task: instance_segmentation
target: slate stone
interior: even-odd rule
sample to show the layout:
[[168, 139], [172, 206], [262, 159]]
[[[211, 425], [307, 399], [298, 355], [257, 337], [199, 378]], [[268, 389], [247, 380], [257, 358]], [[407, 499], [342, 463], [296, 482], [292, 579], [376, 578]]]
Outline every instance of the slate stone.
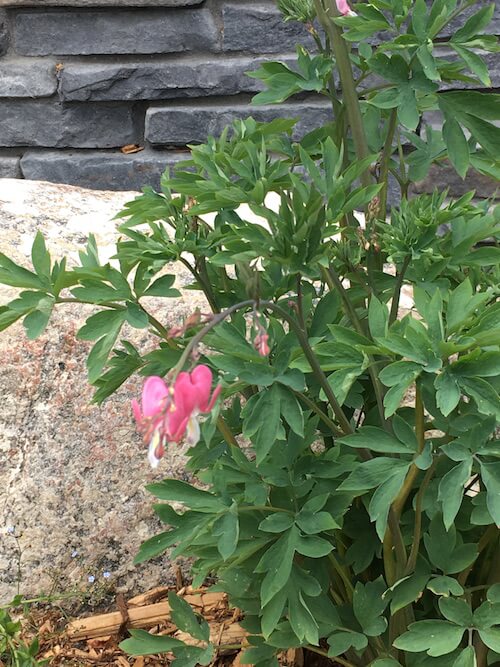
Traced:
[[0, 105], [0, 144], [7, 147], [16, 146], [106, 148], [120, 147], [135, 142], [138, 138], [134, 126], [131, 108], [105, 105], [64, 105], [56, 102], [37, 101], [5, 100]]
[[55, 63], [49, 63], [46, 61], [37, 61], [32, 59], [20, 60], [1, 59], [0, 62], [0, 97], [14, 97], [27, 98], [48, 97], [54, 94], [57, 88], [57, 80], [55, 72]]
[[[263, 89], [261, 82], [247, 76], [245, 72], [257, 69], [264, 60], [250, 57], [224, 58], [220, 59], [190, 58], [181, 60], [161, 62], [103, 63], [68, 63], [60, 73], [59, 94], [63, 100], [70, 101], [153, 100], [216, 95], [233, 95], [243, 92], [255, 92]], [[280, 59], [288, 63], [290, 58]]]
[[296, 44], [302, 44], [310, 48], [314, 48], [314, 41], [303, 24], [296, 22], [284, 22], [281, 14], [274, 4], [258, 2], [244, 4], [228, 3], [224, 5], [223, 10], [224, 33], [223, 38], [223, 50], [228, 51], [239, 51], [262, 54], [267, 53], [288, 52], [296, 52]]
[[7, 18], [6, 12], [0, 10], [0, 56], [4, 55], [8, 49], [9, 43], [9, 34]]
[[418, 193], [430, 193], [436, 188], [440, 191], [449, 188], [450, 196], [459, 197], [474, 189], [478, 198], [487, 198], [493, 196], [498, 190], [498, 182], [473, 170], [470, 169], [464, 181], [449, 164], [438, 165], [434, 163], [425, 179], [416, 183], [412, 187], [412, 191]]
[[100, 190], [140, 190], [145, 184], [159, 189], [160, 177], [167, 167], [189, 157], [188, 152], [180, 152], [145, 150], [138, 153], [126, 155], [118, 151], [52, 151], [30, 150], [23, 155], [21, 162], [21, 169], [25, 178], [66, 184]]
[[2, 155], [0, 153], [0, 178], [21, 178], [20, 163], [20, 156]]
[[125, 6], [140, 7], [144, 6], [161, 7], [181, 7], [201, 4], [205, 0], [0, 0], [0, 6], [11, 7], [33, 6], [40, 7], [62, 6], [67, 7], [110, 7]]
[[143, 54], [180, 53], [195, 50], [217, 50], [219, 34], [211, 13], [206, 9], [167, 9], [148, 9], [101, 11], [62, 11], [47, 12], [21, 11], [14, 16], [14, 38], [16, 51], [23, 55], [53, 55]]
[[[491, 5], [491, 0], [484, 0], [486, 1], [479, 2], [463, 11], [463, 12], [447, 25], [440, 34], [440, 36], [452, 36], [458, 29], [464, 25], [467, 20], [485, 6]], [[500, 35], [500, 4], [497, 0], [495, 3], [495, 10], [493, 18], [491, 22], [484, 30], [484, 34], [489, 34]]]
[[168, 106], [150, 107], [146, 114], [146, 122], [145, 137], [152, 145], [162, 145], [181, 146], [194, 142], [204, 142], [208, 135], [219, 135], [224, 127], [236, 119], [252, 116], [256, 121], [267, 122], [275, 118], [299, 118], [294, 133], [295, 138], [300, 137], [323, 124], [331, 119], [331, 109], [328, 104], [314, 101], [286, 105], [272, 106], [265, 106], [237, 105], [231, 107], [227, 105], [201, 106]]

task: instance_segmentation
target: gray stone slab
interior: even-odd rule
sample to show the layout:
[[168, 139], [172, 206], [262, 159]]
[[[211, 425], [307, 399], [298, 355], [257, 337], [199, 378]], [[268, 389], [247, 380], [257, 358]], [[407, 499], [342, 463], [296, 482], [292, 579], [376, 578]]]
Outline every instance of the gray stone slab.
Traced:
[[218, 50], [219, 33], [211, 14], [206, 8], [168, 9], [149, 9], [101, 11], [56, 11], [45, 13], [26, 10], [16, 14], [13, 19], [15, 50], [22, 55], [81, 55], [182, 53], [194, 50]]
[[412, 190], [417, 193], [430, 193], [435, 189], [442, 190], [449, 189], [451, 196], [458, 197], [474, 189], [478, 198], [487, 198], [493, 196], [498, 190], [498, 182], [473, 170], [470, 169], [464, 181], [449, 164], [439, 165], [433, 164], [428, 175], [425, 179], [416, 183], [412, 186]]
[[20, 162], [20, 157], [18, 156], [4, 155], [0, 154], [0, 178], [17, 178], [21, 177]]
[[296, 22], [284, 22], [280, 12], [274, 4], [262, 2], [244, 4], [226, 3], [223, 8], [224, 33], [223, 40], [223, 49], [227, 51], [239, 51], [255, 53], [276, 53], [290, 51], [294, 52], [298, 43], [314, 48], [314, 42], [303, 24]]
[[4, 55], [8, 48], [9, 42], [9, 32], [8, 28], [6, 12], [0, 10], [0, 56]]
[[[492, 4], [490, 0], [483, 0], [468, 8], [447, 25], [440, 34], [442, 36], [451, 36], [461, 27], [462, 27], [467, 20], [469, 18], [482, 8]], [[500, 2], [495, 1], [495, 12], [491, 23], [486, 28], [484, 31], [485, 34], [500, 34]]]
[[57, 89], [57, 81], [55, 69], [55, 63], [44, 61], [39, 62], [32, 59], [19, 60], [1, 59], [0, 64], [0, 98], [7, 97], [27, 97], [31, 98], [42, 97], [49, 97], [55, 93]]
[[145, 150], [131, 155], [125, 155], [118, 151], [51, 151], [31, 150], [25, 153], [21, 161], [21, 169], [25, 178], [73, 185], [100, 190], [140, 190], [145, 184], [158, 188], [161, 176], [167, 167], [189, 157], [188, 152], [180, 152]]
[[299, 119], [295, 131], [295, 137], [299, 137], [329, 121], [331, 117], [331, 109], [328, 104], [317, 102], [301, 102], [296, 104], [273, 106], [236, 105], [229, 108], [227, 104], [222, 105], [190, 107], [182, 106], [165, 106], [149, 108], [146, 114], [146, 124], [145, 137], [152, 145], [164, 145], [181, 146], [194, 142], [204, 142], [208, 135], [219, 135], [225, 126], [229, 124], [234, 120], [251, 116], [258, 121], [267, 122], [278, 117]]
[[36, 101], [4, 100], [0, 105], [0, 144], [6, 147], [17, 146], [30, 146], [68, 148], [74, 147], [89, 148], [112, 148], [135, 142], [137, 138], [130, 108], [104, 105], [65, 105], [52, 101]]
[[[164, 62], [104, 63], [68, 63], [60, 73], [59, 93], [62, 99], [70, 101], [155, 100], [166, 99], [200, 97], [212, 95], [233, 95], [243, 92], [255, 92], [263, 89], [261, 82], [247, 76], [245, 72], [257, 69], [263, 59], [248, 57], [219, 58], [212, 60], [190, 58]], [[289, 62], [291, 58], [279, 58], [284, 62]]]
[[38, 7], [50, 7], [54, 6], [75, 7], [121, 7], [125, 6], [140, 7], [146, 6], [157, 7], [178, 7], [196, 5], [201, 4], [205, 0], [0, 0], [0, 7], [23, 7], [27, 6]]

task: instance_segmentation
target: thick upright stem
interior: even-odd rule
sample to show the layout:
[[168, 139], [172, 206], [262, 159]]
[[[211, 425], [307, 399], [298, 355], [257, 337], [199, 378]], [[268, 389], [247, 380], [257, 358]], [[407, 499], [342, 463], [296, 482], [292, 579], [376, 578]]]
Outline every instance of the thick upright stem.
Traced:
[[[332, 17], [340, 16], [335, 0], [314, 0], [314, 4], [318, 18], [327, 35], [336, 60], [342, 91], [343, 99], [347, 112], [348, 121], [351, 131], [357, 158], [363, 160], [369, 153], [360, 106], [354, 79], [347, 45], [338, 26], [332, 21]], [[361, 181], [364, 186], [371, 184], [371, 176], [367, 168], [361, 176]]]

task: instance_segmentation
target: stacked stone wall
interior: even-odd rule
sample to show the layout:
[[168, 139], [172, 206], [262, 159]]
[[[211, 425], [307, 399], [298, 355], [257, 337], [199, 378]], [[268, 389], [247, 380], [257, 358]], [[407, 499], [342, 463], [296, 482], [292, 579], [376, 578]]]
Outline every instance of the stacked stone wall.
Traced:
[[[205, 140], [208, 134], [217, 134], [230, 120], [251, 115], [261, 121], [280, 116], [298, 117], [297, 137], [330, 118], [329, 106], [322, 97], [304, 96], [283, 106], [251, 107], [251, 96], [260, 89], [260, 83], [244, 74], [269, 58], [290, 62], [294, 57], [296, 43], [311, 41], [302, 25], [282, 22], [273, 0], [31, 0], [0, 0], [0, 177], [20, 177], [72, 184], [101, 189], [138, 189], [144, 184], [157, 185], [164, 167], [186, 157], [186, 145]], [[500, 87], [500, 65], [498, 57], [488, 56], [494, 86]], [[500, 10], [489, 30], [500, 33]], [[120, 149], [135, 144], [143, 150], [126, 154]], [[459, 24], [449, 25], [447, 34], [452, 34]]]

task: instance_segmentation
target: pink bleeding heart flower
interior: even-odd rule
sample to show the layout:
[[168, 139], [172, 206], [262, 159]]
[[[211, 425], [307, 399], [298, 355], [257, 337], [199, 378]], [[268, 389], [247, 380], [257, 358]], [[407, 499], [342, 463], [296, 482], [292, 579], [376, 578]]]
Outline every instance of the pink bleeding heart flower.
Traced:
[[155, 376], [151, 376], [145, 381], [142, 393], [142, 409], [137, 400], [132, 399], [132, 410], [138, 426], [138, 430], [144, 435], [144, 440], [149, 443], [148, 458], [152, 467], [157, 467], [159, 461], [163, 455], [165, 450], [165, 444], [164, 415], [170, 404], [172, 399], [172, 393], [167, 385], [161, 377]]
[[152, 467], [156, 468], [165, 451], [166, 442], [180, 442], [184, 437], [191, 446], [198, 442], [200, 435], [200, 427], [197, 419], [200, 413], [207, 413], [211, 411], [222, 389], [220, 385], [216, 387], [211, 396], [212, 372], [206, 365], [198, 365], [191, 373], [183, 372], [179, 373], [172, 388], [168, 386], [162, 378], [153, 376], [146, 380], [142, 394], [142, 408], [136, 400], [132, 400], [132, 409], [140, 432], [144, 434], [145, 441], [149, 443], [148, 459]]
[[260, 356], [267, 357], [270, 353], [270, 348], [268, 342], [269, 338], [269, 334], [265, 331], [257, 334], [257, 335], [254, 339], [254, 347], [258, 352]]
[[357, 16], [357, 14], [353, 11], [351, 9], [348, 4], [347, 0], [336, 0], [337, 7], [339, 12], [344, 16]]
[[200, 437], [200, 427], [197, 419], [200, 413], [210, 413], [222, 389], [218, 384], [211, 397], [212, 377], [212, 372], [207, 366], [200, 364], [190, 373], [180, 373], [175, 381], [173, 405], [168, 415], [168, 426], [169, 440], [177, 442], [184, 438], [191, 445], [197, 444]]

